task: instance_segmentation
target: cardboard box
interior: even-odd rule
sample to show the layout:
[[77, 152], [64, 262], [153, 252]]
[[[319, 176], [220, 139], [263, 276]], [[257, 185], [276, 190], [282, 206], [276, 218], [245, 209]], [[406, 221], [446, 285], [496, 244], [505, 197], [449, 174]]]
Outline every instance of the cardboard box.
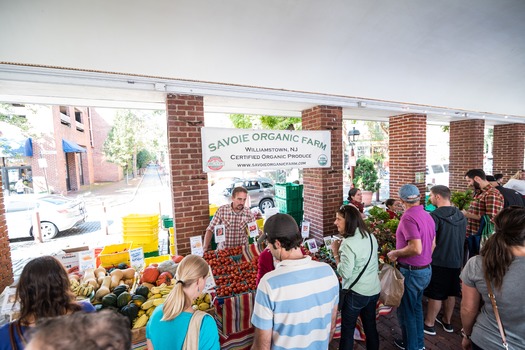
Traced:
[[88, 251], [90, 247], [86, 246], [71, 248], [61, 250], [65, 253], [55, 256], [62, 264], [68, 271], [78, 269], [80, 264], [79, 259], [79, 252], [84, 251]]

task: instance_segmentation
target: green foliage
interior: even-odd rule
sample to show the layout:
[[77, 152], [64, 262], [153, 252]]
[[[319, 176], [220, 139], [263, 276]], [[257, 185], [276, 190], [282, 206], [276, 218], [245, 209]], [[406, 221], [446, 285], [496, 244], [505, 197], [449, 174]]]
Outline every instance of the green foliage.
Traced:
[[456, 191], [452, 192], [451, 197], [451, 203], [453, 203], [459, 210], [468, 209], [469, 206], [473, 199], [473, 194], [472, 190], [468, 190], [464, 192], [458, 191]]
[[147, 150], [146, 149], [142, 149], [142, 150], [138, 152], [137, 157], [137, 167], [140, 168], [145, 168], [150, 161], [155, 160], [155, 155], [151, 153]]
[[240, 114], [231, 114], [230, 118], [235, 128], [246, 129], [251, 129], [255, 127], [253, 126], [260, 125], [263, 129], [280, 130], [285, 130], [291, 125], [289, 124], [293, 125], [295, 130], [301, 130], [301, 118], [288, 117], [270, 116], [255, 116]]
[[373, 208], [368, 211], [369, 217], [370, 218], [371, 218], [374, 220], [386, 221], [389, 220], [390, 217], [388, 213], [383, 209], [377, 206], [374, 206]]
[[104, 143], [103, 150], [107, 161], [121, 166], [126, 169], [131, 168], [133, 156], [139, 143], [139, 136], [138, 136], [143, 129], [143, 123], [135, 114], [128, 110], [118, 112], [114, 121], [114, 125], [110, 131], [107, 138]]
[[374, 162], [367, 158], [359, 158], [356, 162], [356, 166], [354, 172], [354, 177], [353, 182], [354, 186], [363, 190], [368, 191], [377, 191], [379, 187], [378, 177], [377, 172], [374, 166]]
[[399, 224], [399, 219], [391, 219], [385, 223], [385, 228], [395, 233]]
[[365, 220], [371, 232], [375, 235], [378, 242], [380, 263], [388, 262], [387, 253], [390, 251], [395, 249], [396, 243], [395, 233], [399, 224], [399, 219], [390, 219], [390, 217], [386, 210], [377, 206], [375, 206], [368, 211], [369, 217]]

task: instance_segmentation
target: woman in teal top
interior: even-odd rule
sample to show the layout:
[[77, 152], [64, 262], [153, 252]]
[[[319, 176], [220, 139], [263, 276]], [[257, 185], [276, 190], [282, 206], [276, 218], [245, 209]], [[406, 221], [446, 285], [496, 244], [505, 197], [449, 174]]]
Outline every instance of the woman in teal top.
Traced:
[[358, 316], [361, 316], [363, 327], [366, 337], [366, 348], [370, 350], [379, 350], [379, 338], [376, 326], [376, 306], [380, 291], [380, 284], [378, 276], [378, 244], [376, 238], [370, 233], [359, 212], [354, 206], [347, 205], [341, 207], [336, 214], [336, 219], [334, 223], [343, 238], [342, 242], [337, 240], [332, 243], [332, 249], [337, 265], [337, 271], [342, 278], [343, 289], [348, 289], [357, 279], [361, 272], [363, 272], [359, 279], [348, 292], [341, 303], [341, 311], [342, 323], [340, 345], [339, 350], [353, 349], [354, 337], [354, 331]]
[[192, 301], [198, 297], [204, 288], [209, 271], [209, 267], [205, 260], [195, 255], [188, 255], [182, 260], [177, 269], [175, 285], [164, 303], [154, 310], [146, 327], [147, 346], [149, 350], [191, 350], [195, 349], [204, 350], [219, 350], [220, 346], [217, 327], [215, 321], [211, 316], [200, 311], [195, 311], [192, 307]]

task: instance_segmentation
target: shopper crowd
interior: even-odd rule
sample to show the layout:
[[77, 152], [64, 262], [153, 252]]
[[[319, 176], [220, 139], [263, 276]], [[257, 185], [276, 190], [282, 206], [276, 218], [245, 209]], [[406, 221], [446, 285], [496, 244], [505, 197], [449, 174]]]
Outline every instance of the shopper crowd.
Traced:
[[[400, 219], [396, 234], [396, 247], [387, 254], [389, 261], [395, 264], [404, 278], [404, 292], [397, 312], [402, 337], [393, 341], [399, 349], [418, 350], [425, 349], [425, 334], [435, 336], [437, 323], [447, 332], [453, 334], [452, 318], [457, 296], [461, 298], [462, 348], [468, 350], [508, 348], [525, 350], [525, 308], [520, 298], [525, 286], [525, 203], [519, 188], [525, 180], [525, 171], [521, 171], [510, 186], [501, 187], [501, 177], [486, 175], [481, 169], [471, 169], [465, 175], [465, 180], [475, 193], [469, 209], [461, 211], [451, 204], [451, 190], [439, 184], [430, 189], [430, 202], [437, 208], [429, 214], [421, 203], [422, 196], [416, 185], [406, 184], [400, 188], [397, 199], [390, 199], [385, 202], [390, 219]], [[381, 284], [379, 278], [378, 241], [364, 221], [365, 214], [359, 189], [352, 189], [349, 194], [349, 204], [336, 209], [334, 223], [339, 234], [330, 245], [336, 265], [335, 271], [329, 264], [312, 260], [302, 247], [303, 239], [295, 219], [287, 214], [275, 214], [266, 220], [259, 244], [266, 245], [259, 268], [254, 306], [251, 322], [255, 329], [252, 349], [328, 349], [334, 334], [339, 308], [341, 317], [340, 349], [354, 349], [354, 330], [360, 316], [368, 349], [381, 349], [376, 320], [376, 308], [380, 300]], [[95, 309], [89, 302], [77, 302], [70, 289], [67, 272], [58, 260], [48, 255], [30, 261], [24, 268], [17, 285], [16, 296], [21, 308], [18, 319], [0, 328], [0, 349], [131, 349], [131, 334], [128, 319], [111, 311], [94, 313]], [[207, 313], [192, 309], [191, 303], [204, 289], [210, 269], [205, 260], [195, 255], [187, 255], [179, 265], [174, 280], [174, 286], [164, 304], [155, 309], [146, 327], [147, 349], [175, 349], [215, 350], [220, 348], [217, 324]], [[246, 207], [247, 191], [241, 187], [232, 191], [232, 203], [219, 208], [205, 233], [204, 248], [209, 249], [216, 224], [225, 227], [226, 240], [219, 248], [247, 244], [246, 226], [259, 217]], [[479, 243], [480, 255], [465, 250], [466, 236], [481, 236]], [[423, 309], [423, 296], [429, 298], [425, 315]]]

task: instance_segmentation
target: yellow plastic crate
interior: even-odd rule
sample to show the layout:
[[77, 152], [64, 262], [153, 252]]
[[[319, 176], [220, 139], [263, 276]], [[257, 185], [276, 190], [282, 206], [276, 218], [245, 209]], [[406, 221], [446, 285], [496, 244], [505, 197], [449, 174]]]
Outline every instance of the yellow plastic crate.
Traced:
[[149, 243], [140, 243], [132, 242], [132, 249], [142, 247], [144, 253], [146, 253], [154, 251], [158, 251], [158, 239]]
[[172, 244], [170, 246], [170, 255], [174, 256], [177, 255], [177, 251], [175, 246], [176, 245]]
[[257, 220], [256, 221], [257, 225], [260, 230], [263, 230], [264, 226], [264, 219], [259, 219]]
[[155, 241], [158, 241], [158, 231], [154, 233], [151, 233], [139, 234], [135, 233], [123, 232], [123, 242], [132, 243], [142, 244], [146, 244], [151, 243]]
[[125, 263], [130, 264], [129, 250], [132, 249], [132, 244], [128, 242], [128, 243], [117, 244], [105, 246], [99, 255], [100, 263], [103, 267], [109, 267], [107, 266], [117, 265], [120, 263]]
[[171, 256], [169, 255], [161, 255], [161, 256], [146, 258], [144, 259], [146, 267], [152, 264], [156, 263], [160, 263], [171, 259]]
[[214, 204], [210, 204], [209, 207], [209, 214], [210, 216], [214, 216], [219, 207], [219, 206]]
[[159, 225], [158, 223], [150, 224], [145, 224], [127, 223], [123, 223], [122, 225], [122, 229], [123, 231], [136, 232], [141, 232], [145, 231], [150, 232], [158, 232], [159, 230]]
[[122, 223], [127, 225], [131, 224], [144, 225], [158, 225], [159, 221], [159, 215], [157, 214], [147, 215], [149, 214], [130, 214], [122, 218]]

